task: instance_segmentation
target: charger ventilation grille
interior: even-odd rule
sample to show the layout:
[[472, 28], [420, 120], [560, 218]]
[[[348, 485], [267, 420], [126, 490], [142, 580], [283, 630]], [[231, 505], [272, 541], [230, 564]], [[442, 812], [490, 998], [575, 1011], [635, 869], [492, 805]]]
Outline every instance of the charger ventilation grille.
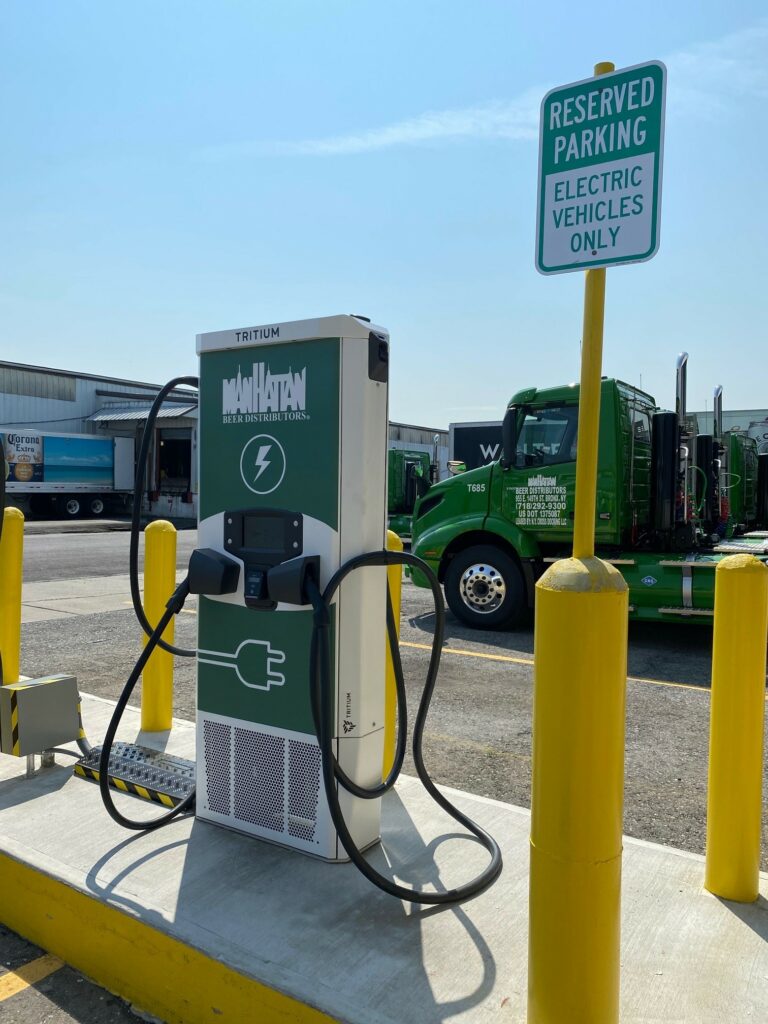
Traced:
[[284, 818], [285, 740], [280, 737], [244, 729], [235, 728], [235, 765], [234, 810], [235, 818], [278, 833], [284, 833]]
[[232, 726], [206, 719], [203, 723], [206, 807], [209, 811], [227, 818], [234, 827], [243, 826], [246, 831], [285, 837], [314, 845], [319, 843], [317, 818], [319, 809], [321, 782], [321, 756], [317, 744], [255, 729]]
[[231, 738], [232, 728], [222, 723], [206, 720], [204, 724], [204, 743], [206, 771], [206, 796], [209, 809], [219, 814], [230, 815], [231, 811]]
[[319, 796], [321, 759], [319, 746], [290, 739], [287, 741], [289, 757], [288, 790], [288, 814], [289, 834], [293, 837], [310, 841], [314, 839], [316, 824], [316, 815]]

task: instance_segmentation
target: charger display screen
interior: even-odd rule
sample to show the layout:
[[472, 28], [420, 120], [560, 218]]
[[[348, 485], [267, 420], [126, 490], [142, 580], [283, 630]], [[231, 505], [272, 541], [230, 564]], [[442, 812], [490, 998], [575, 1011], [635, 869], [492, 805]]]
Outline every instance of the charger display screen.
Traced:
[[243, 548], [271, 553], [283, 553], [286, 549], [286, 520], [282, 517], [275, 517], [260, 515], [256, 516], [245, 514], [243, 518]]
[[303, 554], [303, 517], [301, 513], [279, 508], [248, 508], [224, 512], [223, 550], [240, 558], [251, 568], [269, 568]]

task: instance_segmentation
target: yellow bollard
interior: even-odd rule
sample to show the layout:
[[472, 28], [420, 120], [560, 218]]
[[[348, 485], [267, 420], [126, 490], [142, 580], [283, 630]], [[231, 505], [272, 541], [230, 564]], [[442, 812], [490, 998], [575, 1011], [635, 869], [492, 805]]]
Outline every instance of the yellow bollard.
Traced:
[[[384, 727], [383, 779], [391, 769], [394, 760], [397, 705], [397, 701], [394, 671], [388, 640], [387, 638], [386, 651], [385, 712]], [[387, 568], [389, 590], [390, 590], [398, 638], [400, 634], [400, 620], [402, 581], [402, 565], [394, 565]], [[404, 546], [400, 536], [388, 529], [387, 534], [387, 549], [391, 551], [402, 551]]]
[[742, 902], [752, 902], [758, 898], [761, 837], [763, 734], [765, 704], [766, 643], [768, 639], [768, 568], [751, 554], [738, 554], [724, 558], [716, 568], [708, 787], [705, 889], [722, 898]]
[[[144, 607], [147, 618], [153, 627], [158, 623], [176, 586], [176, 531], [173, 525], [167, 521], [159, 520], [148, 525], [145, 530]], [[142, 731], [155, 732], [171, 730], [172, 725], [173, 695], [173, 655], [160, 649], [156, 649], [145, 666], [142, 677], [141, 725]], [[174, 642], [174, 620], [172, 619], [161, 638], [170, 644]], [[145, 634], [143, 642], [145, 647], [148, 640]]]
[[[578, 424], [573, 558], [554, 563], [537, 583], [535, 629], [528, 1006], [528, 1024], [617, 1024], [619, 1018], [620, 912], [628, 594], [627, 584], [616, 568], [594, 557], [595, 522], [605, 287], [605, 268], [586, 270]], [[615, 70], [611, 61], [595, 64], [596, 77]]]
[[24, 515], [18, 508], [9, 507], [3, 510], [3, 529], [0, 541], [0, 656], [2, 660], [2, 682], [6, 684], [19, 681], [20, 665], [21, 613], [23, 559]]
[[619, 957], [628, 587], [617, 568], [596, 558], [572, 559], [555, 562], [536, 585], [530, 899], [528, 1024], [617, 1024], [619, 1012]]

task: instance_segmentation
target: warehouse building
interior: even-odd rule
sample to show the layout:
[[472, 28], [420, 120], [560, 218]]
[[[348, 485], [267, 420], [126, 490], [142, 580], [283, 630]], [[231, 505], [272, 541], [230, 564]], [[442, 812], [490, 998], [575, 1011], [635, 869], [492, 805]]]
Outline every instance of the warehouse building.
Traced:
[[396, 448], [411, 451], [429, 452], [432, 462], [439, 466], [439, 479], [445, 478], [448, 474], [447, 464], [449, 459], [448, 436], [448, 431], [444, 429], [436, 429], [389, 421], [388, 444], [389, 448]]
[[[768, 453], [768, 410], [764, 409], [741, 410], [723, 411], [723, 420], [722, 427], [723, 431], [738, 430], [755, 439], [758, 445], [758, 451], [762, 454]], [[710, 435], [713, 431], [713, 412], [711, 410], [689, 414], [695, 417], [699, 433]]]
[[[0, 361], [0, 433], [8, 435], [22, 431], [27, 435], [91, 436], [133, 439], [135, 454], [139, 451], [148, 414], [161, 385], [5, 361]], [[179, 387], [170, 393], [159, 414], [150, 452], [150, 464], [142, 500], [142, 511], [151, 515], [181, 519], [197, 517], [197, 468], [196, 463], [197, 391]], [[446, 473], [448, 431], [397, 423], [389, 423], [389, 447], [437, 453], [442, 477]], [[86, 501], [80, 500], [81, 514], [97, 514]], [[66, 492], [62, 490], [60, 511], [66, 515]], [[123, 507], [128, 509], [132, 495], [123, 491]]]
[[[35, 435], [59, 435], [63, 438], [87, 435], [108, 438], [128, 438], [133, 440], [135, 453], [139, 450], [148, 413], [161, 386], [135, 381], [4, 361], [0, 361], [0, 432], [9, 435], [22, 432], [33, 441]], [[142, 500], [143, 510], [149, 514], [182, 518], [196, 517], [196, 476], [195, 441], [197, 418], [197, 391], [178, 388], [169, 395], [159, 415], [152, 443], [149, 472]], [[81, 499], [82, 512], [96, 514], [98, 505], [91, 509], [89, 501]], [[130, 492], [122, 491], [123, 507], [128, 508], [131, 496]], [[62, 489], [60, 511], [66, 514], [66, 491]]]

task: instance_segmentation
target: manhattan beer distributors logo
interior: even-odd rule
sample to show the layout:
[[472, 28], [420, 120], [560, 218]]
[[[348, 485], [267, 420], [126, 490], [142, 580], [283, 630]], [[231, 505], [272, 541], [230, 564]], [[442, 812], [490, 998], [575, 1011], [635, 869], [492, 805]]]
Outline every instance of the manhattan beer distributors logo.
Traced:
[[222, 411], [224, 423], [274, 422], [306, 420], [310, 418], [306, 412], [306, 367], [297, 372], [290, 369], [285, 373], [273, 373], [267, 363], [253, 363], [251, 376], [242, 376], [240, 366], [236, 377], [222, 380]]

